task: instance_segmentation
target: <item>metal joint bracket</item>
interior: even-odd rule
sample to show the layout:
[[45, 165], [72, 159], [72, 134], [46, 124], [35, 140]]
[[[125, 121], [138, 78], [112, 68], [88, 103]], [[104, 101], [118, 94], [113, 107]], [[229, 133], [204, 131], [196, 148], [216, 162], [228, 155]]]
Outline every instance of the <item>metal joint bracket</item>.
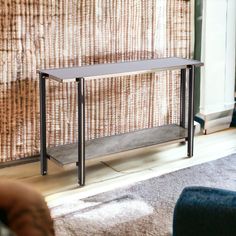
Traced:
[[49, 77], [50, 76], [46, 73], [39, 73], [41, 78], [45, 78], [44, 79]]

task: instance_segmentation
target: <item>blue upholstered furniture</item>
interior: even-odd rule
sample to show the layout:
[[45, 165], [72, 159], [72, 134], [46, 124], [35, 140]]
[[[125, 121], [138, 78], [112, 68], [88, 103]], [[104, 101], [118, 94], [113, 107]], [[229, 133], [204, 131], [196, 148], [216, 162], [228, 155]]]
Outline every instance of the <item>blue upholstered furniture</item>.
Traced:
[[182, 192], [176, 204], [174, 212], [173, 227], [173, 236], [236, 236], [236, 192], [226, 190], [203, 187], [186, 187]]

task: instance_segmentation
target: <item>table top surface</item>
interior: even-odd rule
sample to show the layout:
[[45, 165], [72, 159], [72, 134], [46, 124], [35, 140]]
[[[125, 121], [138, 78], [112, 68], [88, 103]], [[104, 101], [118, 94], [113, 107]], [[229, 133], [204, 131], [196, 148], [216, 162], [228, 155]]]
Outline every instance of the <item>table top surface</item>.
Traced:
[[46, 69], [40, 70], [37, 72], [45, 74], [51, 78], [57, 80], [61, 82], [65, 82], [74, 81], [80, 78], [91, 79], [109, 77], [120, 76], [134, 74], [150, 73], [165, 70], [183, 69], [193, 65], [197, 67], [203, 66], [202, 62], [195, 60], [172, 57], [171, 58], [151, 59], [146, 60], [130, 61], [116, 63], [98, 64], [83, 66], [63, 68], [50, 69]]

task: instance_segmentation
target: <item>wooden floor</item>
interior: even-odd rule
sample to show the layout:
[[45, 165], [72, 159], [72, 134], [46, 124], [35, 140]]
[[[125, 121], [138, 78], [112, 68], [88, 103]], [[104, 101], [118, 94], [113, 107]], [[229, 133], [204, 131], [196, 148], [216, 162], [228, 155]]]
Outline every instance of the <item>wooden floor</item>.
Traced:
[[61, 196], [67, 196], [74, 193], [78, 194], [81, 198], [129, 184], [156, 176], [186, 167], [217, 159], [236, 152], [236, 128], [231, 128], [223, 131], [207, 135], [200, 135], [195, 137], [194, 157], [190, 158], [186, 158], [186, 145], [180, 144], [170, 144], [166, 145], [140, 149], [117, 154], [93, 160], [89, 160], [86, 164], [86, 187], [80, 188], [77, 184], [77, 171], [76, 166], [66, 170], [49, 161], [49, 171], [47, 176], [41, 176], [39, 173], [39, 162], [4, 168], [0, 169], [0, 179], [4, 178], [18, 180], [28, 183], [40, 191], [45, 195], [48, 202], [53, 201]]

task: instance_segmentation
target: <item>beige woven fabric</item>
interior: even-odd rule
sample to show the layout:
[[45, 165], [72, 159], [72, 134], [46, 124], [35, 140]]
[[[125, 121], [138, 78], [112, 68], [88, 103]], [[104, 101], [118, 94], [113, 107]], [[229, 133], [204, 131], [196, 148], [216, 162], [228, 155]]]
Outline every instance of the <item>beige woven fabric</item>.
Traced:
[[[0, 162], [8, 161], [32, 156], [39, 154], [39, 97], [37, 68], [45, 68], [66, 67], [70, 66], [114, 62], [171, 56], [191, 57], [191, 2], [184, 0], [75, 0], [68, 1], [44, 0], [2, 0], [0, 11]], [[121, 133], [143, 128], [179, 122], [179, 83], [176, 79], [178, 72], [164, 72], [157, 74], [140, 75], [94, 80], [86, 83], [86, 135], [87, 139]], [[77, 120], [76, 83], [59, 84], [50, 80], [47, 84], [47, 128], [48, 146], [77, 142]]]

